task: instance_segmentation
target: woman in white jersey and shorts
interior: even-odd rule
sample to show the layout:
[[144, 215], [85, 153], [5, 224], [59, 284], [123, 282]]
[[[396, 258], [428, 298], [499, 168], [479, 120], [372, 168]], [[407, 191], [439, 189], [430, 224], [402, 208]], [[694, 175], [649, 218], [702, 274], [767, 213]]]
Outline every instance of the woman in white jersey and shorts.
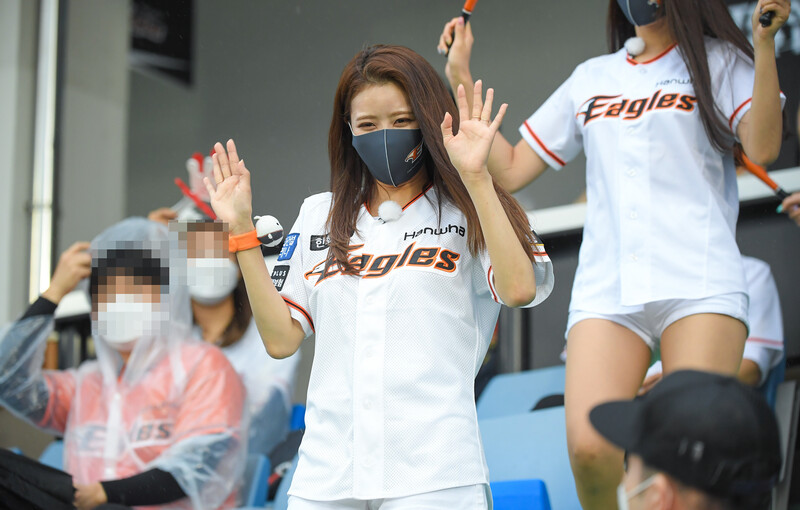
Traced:
[[359, 52], [345, 68], [336, 92], [328, 145], [331, 164], [331, 191], [306, 198], [270, 277], [252, 238], [250, 175], [232, 143], [216, 145], [215, 168], [216, 192], [207, 181], [215, 212], [228, 223], [258, 328], [270, 356], [285, 358], [297, 350], [302, 340], [315, 332], [315, 351], [307, 398], [306, 429], [290, 491], [289, 509], [486, 509], [489, 505], [487, 471], [482, 452], [473, 396], [474, 379], [484, 357], [502, 302], [510, 306], [533, 306], [546, 298], [553, 286], [552, 266], [519, 204], [492, 180], [485, 162], [505, 109], [504, 104], [492, 122], [492, 89], [483, 104], [480, 84], [469, 90], [476, 109], [468, 112], [464, 89], [459, 90], [459, 109], [433, 68], [418, 54], [399, 46], [374, 46]]
[[[514, 147], [500, 135], [496, 136], [487, 165], [499, 183], [513, 192], [532, 181], [548, 167], [560, 169], [582, 149], [587, 157], [587, 216], [567, 324], [568, 356], [565, 397], [568, 445], [578, 493], [584, 510], [616, 508], [616, 488], [622, 477], [622, 453], [595, 433], [588, 420], [589, 409], [603, 401], [633, 398], [649, 365], [651, 341], [660, 337], [665, 373], [689, 368], [736, 374], [747, 333], [748, 300], [742, 265], [734, 234], [738, 210], [738, 195], [732, 147], [737, 140], [752, 159], [765, 166], [778, 156], [782, 131], [781, 102], [774, 52], [774, 35], [789, 16], [790, 0], [760, 0], [752, 17], [755, 51], [734, 24], [722, 0], [609, 0], [608, 34], [612, 53], [584, 62], [520, 128], [522, 140]], [[446, 70], [452, 85], [470, 85], [469, 58], [472, 41], [470, 27], [455, 19], [445, 26], [438, 48], [443, 52], [456, 31]], [[770, 27], [763, 27], [758, 21], [763, 9], [775, 13]], [[645, 44], [628, 52], [622, 44], [635, 35]]]

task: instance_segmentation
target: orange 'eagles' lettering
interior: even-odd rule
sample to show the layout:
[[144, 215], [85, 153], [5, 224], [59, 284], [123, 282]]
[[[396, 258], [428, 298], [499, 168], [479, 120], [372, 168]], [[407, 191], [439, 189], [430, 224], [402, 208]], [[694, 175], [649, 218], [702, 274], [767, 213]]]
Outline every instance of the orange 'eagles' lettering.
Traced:
[[672, 93], [662, 94], [663, 90], [659, 89], [650, 97], [634, 99], [620, 99], [622, 95], [600, 95], [592, 97], [582, 104], [576, 117], [584, 116], [583, 122], [584, 126], [597, 119], [612, 118], [622, 118], [622, 120], [635, 120], [649, 112], [669, 109], [673, 109], [688, 113], [694, 111], [697, 101], [696, 97], [686, 94]]
[[[402, 253], [377, 255], [369, 254], [354, 255], [349, 260], [350, 264], [359, 271], [362, 278], [380, 278], [399, 268], [405, 267], [414, 268], [430, 268], [447, 273], [453, 273], [457, 268], [457, 262], [460, 258], [460, 254], [440, 247], [417, 247], [412, 242]], [[314, 276], [318, 276], [315, 285], [331, 277], [341, 274], [341, 269], [338, 263], [329, 258], [320, 262], [304, 275], [307, 280]]]

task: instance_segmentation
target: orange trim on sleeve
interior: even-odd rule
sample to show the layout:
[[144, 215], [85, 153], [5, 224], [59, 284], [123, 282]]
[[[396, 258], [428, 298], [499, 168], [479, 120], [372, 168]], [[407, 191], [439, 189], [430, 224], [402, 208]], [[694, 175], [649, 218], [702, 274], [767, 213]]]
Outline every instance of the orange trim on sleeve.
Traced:
[[745, 100], [735, 111], [734, 111], [729, 120], [729, 128], [732, 129], [734, 128], [732, 126], [735, 119], [738, 114], [746, 105], [752, 101], [752, 98]]
[[487, 282], [489, 286], [493, 298], [496, 302], [500, 303], [500, 301], [497, 296], [493, 287], [491, 276], [492, 270], [492, 266], [490, 266], [488, 271], [487, 272]]
[[302, 307], [295, 302], [285, 297], [281, 297], [286, 303], [289, 306], [295, 309], [303, 315], [309, 323], [311, 328], [315, 333], [314, 323], [309, 313]]
[[534, 132], [526, 120], [524, 123], [524, 125], [537, 143], [545, 152], [547, 154], [562, 167], [566, 165], [566, 163], [554, 153], [550, 150], [547, 147]]
[[755, 343], [762, 344], [774, 347], [780, 347], [780, 348], [784, 347], [784, 342], [776, 340], [767, 339], [755, 337], [749, 337], [745, 342], [751, 342]]

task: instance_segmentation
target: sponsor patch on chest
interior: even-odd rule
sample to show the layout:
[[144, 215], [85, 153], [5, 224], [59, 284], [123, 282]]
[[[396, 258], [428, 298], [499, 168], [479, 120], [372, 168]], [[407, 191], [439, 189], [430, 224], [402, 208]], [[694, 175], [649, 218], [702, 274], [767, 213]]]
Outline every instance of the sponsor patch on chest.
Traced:
[[278, 261], [290, 260], [297, 246], [299, 236], [298, 232], [287, 235], [278, 257]]
[[274, 266], [271, 277], [276, 290], [281, 291], [285, 283], [290, 269], [290, 265], [278, 265]]

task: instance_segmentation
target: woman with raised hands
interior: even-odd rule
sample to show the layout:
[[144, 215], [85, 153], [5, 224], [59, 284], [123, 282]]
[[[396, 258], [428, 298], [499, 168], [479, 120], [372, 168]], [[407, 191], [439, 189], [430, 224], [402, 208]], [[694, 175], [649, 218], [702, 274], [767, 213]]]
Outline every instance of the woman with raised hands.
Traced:
[[484, 104], [480, 82], [470, 92], [474, 107], [469, 111], [464, 87], [458, 89], [458, 109], [431, 65], [406, 47], [378, 45], [361, 50], [345, 67], [336, 92], [328, 145], [331, 165], [331, 191], [306, 198], [270, 278], [259, 253], [251, 216], [250, 175], [232, 140], [216, 146], [214, 173], [216, 183], [206, 182], [216, 214], [228, 224], [259, 330], [268, 352], [277, 358], [291, 355], [305, 338], [315, 332], [315, 352], [308, 393], [305, 434], [290, 492], [290, 509], [337, 508], [488, 508], [488, 475], [481, 448], [473, 397], [473, 380], [484, 357], [501, 305], [534, 306], [546, 298], [553, 286], [552, 267], [519, 204], [493, 182], [485, 163], [507, 105], [492, 119], [493, 90], [487, 90]]

